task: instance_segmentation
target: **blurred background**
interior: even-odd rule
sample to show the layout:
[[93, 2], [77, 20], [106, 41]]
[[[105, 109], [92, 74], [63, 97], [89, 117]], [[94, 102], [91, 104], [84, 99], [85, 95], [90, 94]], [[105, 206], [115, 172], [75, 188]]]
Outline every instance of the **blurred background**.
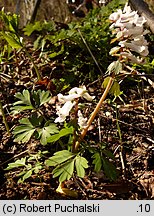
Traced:
[[[55, 0], [4, 0], [0, 0], [0, 8], [5, 8], [5, 11], [9, 11], [20, 15], [20, 26], [21, 28], [26, 25], [29, 21], [40, 20], [50, 20], [52, 19], [56, 21], [56, 22], [67, 23], [73, 20], [78, 19], [84, 17], [87, 12], [94, 7], [99, 7], [104, 5], [111, 1], [112, 0]], [[154, 12], [154, 0], [145, 0], [149, 5], [149, 6]]]

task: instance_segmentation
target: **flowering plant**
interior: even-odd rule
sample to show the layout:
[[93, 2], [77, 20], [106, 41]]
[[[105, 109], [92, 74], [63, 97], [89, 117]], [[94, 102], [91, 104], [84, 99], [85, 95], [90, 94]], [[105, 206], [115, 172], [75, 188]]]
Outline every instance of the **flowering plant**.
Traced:
[[111, 27], [109, 28], [113, 30], [112, 34], [116, 35], [116, 39], [113, 40], [115, 41], [119, 41], [118, 46], [112, 48], [110, 52], [110, 55], [114, 56], [118, 56], [120, 60], [139, 64], [144, 63], [144, 57], [148, 55], [148, 44], [145, 38], [145, 35], [149, 32], [148, 30], [144, 30], [144, 24], [147, 20], [145, 18], [138, 15], [137, 11], [132, 11], [130, 7], [127, 3], [122, 11], [121, 9], [120, 9], [110, 15], [109, 19], [112, 23]]
[[[61, 171], [61, 166], [65, 167], [65, 169], [68, 169], [70, 173], [73, 173], [73, 167], [75, 162], [76, 166], [76, 170], [78, 176], [82, 177], [84, 173], [84, 169], [87, 168], [87, 163], [86, 159], [80, 156], [80, 160], [76, 155], [79, 151], [79, 146], [86, 134], [89, 128], [100, 108], [103, 102], [110, 91], [112, 92], [116, 91], [115, 96], [119, 96], [120, 92], [119, 84], [117, 80], [117, 75], [123, 72], [123, 68], [124, 64], [133, 63], [141, 64], [145, 62], [145, 58], [148, 54], [148, 43], [145, 38], [145, 35], [149, 32], [146, 30], [144, 30], [144, 23], [146, 22], [145, 18], [138, 15], [137, 11], [132, 11], [130, 7], [127, 3], [123, 10], [120, 9], [110, 15], [109, 19], [111, 22], [110, 30], [111, 28], [113, 35], [117, 36], [110, 42], [118, 42], [117, 46], [112, 48], [109, 55], [118, 57], [118, 60], [111, 63], [108, 67], [109, 76], [105, 80], [103, 84], [105, 90], [96, 107], [88, 120], [84, 118], [82, 113], [78, 106], [79, 98], [83, 98], [91, 102], [94, 98], [87, 93], [85, 86], [78, 88], [76, 87], [71, 89], [67, 95], [58, 94], [58, 102], [56, 106], [57, 113], [55, 113], [59, 116], [55, 119], [55, 123], [60, 123], [64, 122], [74, 108], [75, 116], [78, 120], [78, 126], [82, 129], [81, 134], [76, 137], [76, 133], [74, 133], [74, 139], [72, 149], [72, 153], [65, 151], [66, 157], [61, 160], [62, 166], [60, 163], [55, 164], [59, 165], [60, 168], [56, 168], [52, 171], [55, 177], [60, 175], [60, 182], [71, 177], [71, 175], [65, 174]], [[105, 162], [103, 158], [102, 149], [100, 152], [96, 152], [93, 156], [94, 160], [93, 162], [97, 171], [100, 170], [101, 164]], [[49, 159], [46, 164], [50, 166], [55, 166], [54, 160], [59, 160], [59, 156], [60, 152], [56, 152], [54, 156]], [[113, 171], [112, 177], [115, 178], [116, 174], [114, 169], [109, 162], [107, 166]], [[61, 183], [56, 191], [63, 193], [65, 189]], [[81, 161], [77, 165], [76, 161]], [[80, 163], [80, 171], [79, 171], [78, 167]], [[84, 166], [81, 168], [81, 164]]]
[[[118, 74], [124, 72], [123, 68], [129, 63], [136, 63], [140, 64], [145, 62], [145, 58], [148, 54], [148, 43], [144, 36], [149, 32], [144, 29], [145, 18], [139, 16], [136, 11], [132, 11], [130, 7], [127, 3], [123, 10], [120, 9], [110, 15], [109, 19], [111, 23], [110, 29], [115, 37], [110, 43], [116, 42], [118, 44], [110, 50], [110, 55], [118, 58], [118, 60], [111, 63], [108, 67], [109, 76], [103, 81], [104, 92], [90, 117], [84, 117], [82, 109], [83, 107], [80, 101], [86, 100], [91, 103], [95, 97], [89, 94], [85, 86], [72, 88], [66, 96], [61, 93], [57, 94], [56, 109], [56, 117], [53, 123], [42, 117], [42, 110], [37, 108], [49, 101], [49, 92], [40, 92], [42, 91], [35, 92], [30, 96], [28, 90], [23, 90], [23, 93], [17, 94], [16, 97], [21, 101], [16, 101], [14, 109], [15, 111], [28, 109], [37, 111], [37, 115], [33, 115], [33, 118], [28, 119], [26, 118], [20, 120], [21, 125], [17, 126], [14, 133], [16, 141], [26, 142], [34, 135], [39, 138], [41, 143], [43, 144], [59, 142], [59, 143], [63, 150], [55, 152], [53, 156], [45, 160], [45, 166], [54, 166], [52, 173], [54, 177], [59, 177], [59, 182], [62, 183], [66, 180], [68, 180], [72, 177], [74, 173], [81, 178], [85, 176], [85, 169], [88, 168], [88, 163], [87, 159], [83, 157], [85, 152], [88, 151], [92, 156], [92, 163], [96, 172], [101, 170], [102, 166], [107, 177], [112, 180], [116, 180], [116, 169], [110, 161], [105, 158], [115, 159], [111, 152], [108, 153], [100, 140], [97, 147], [89, 147], [84, 140], [83, 140], [86, 134], [108, 93], [114, 93], [115, 97], [120, 96], [119, 78]], [[64, 191], [68, 193], [69, 192], [61, 183], [56, 191], [63, 193]], [[43, 123], [43, 127], [39, 127], [42, 125]], [[33, 100], [31, 104], [31, 99]]]

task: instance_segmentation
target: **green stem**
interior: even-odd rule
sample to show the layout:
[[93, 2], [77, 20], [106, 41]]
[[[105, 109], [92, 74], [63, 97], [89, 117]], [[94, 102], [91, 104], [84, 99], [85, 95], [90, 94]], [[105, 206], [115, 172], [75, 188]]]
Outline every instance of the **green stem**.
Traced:
[[33, 58], [31, 56], [28, 52], [26, 48], [24, 46], [24, 50], [27, 56], [28, 56], [32, 63], [36, 73], [38, 80], [42, 79], [41, 78], [41, 76], [37, 67], [35, 63], [34, 62]]
[[5, 123], [5, 127], [8, 133], [8, 135], [10, 135], [10, 131], [7, 120], [6, 119], [6, 118], [2, 104], [1, 100], [0, 102], [0, 110], [2, 114], [3, 120], [4, 125]]
[[118, 115], [117, 104], [116, 105], [116, 122], [119, 136], [120, 140], [120, 143], [122, 143], [122, 136], [120, 127], [118, 119]]

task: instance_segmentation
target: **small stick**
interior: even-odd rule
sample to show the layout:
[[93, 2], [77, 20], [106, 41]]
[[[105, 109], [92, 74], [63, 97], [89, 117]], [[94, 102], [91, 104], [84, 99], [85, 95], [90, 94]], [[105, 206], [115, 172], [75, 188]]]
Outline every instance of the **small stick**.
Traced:
[[0, 168], [1, 167], [5, 164], [12, 160], [13, 159], [14, 159], [30, 151], [28, 150], [26, 150], [22, 152], [16, 155], [15, 155], [9, 159], [0, 164]]
[[95, 63], [102, 75], [103, 75], [103, 73], [95, 57], [91, 51], [89, 47], [82, 34], [79, 28], [78, 31], [84, 43], [87, 48], [87, 49], [89, 52]]
[[101, 144], [101, 133], [100, 122], [100, 118], [98, 118], [98, 127], [99, 137], [99, 141]]
[[3, 124], [4, 122], [6, 130], [8, 134], [9, 135], [10, 135], [10, 131], [7, 120], [6, 119], [6, 118], [2, 104], [1, 100], [0, 102], [0, 110], [2, 114], [3, 120]]

